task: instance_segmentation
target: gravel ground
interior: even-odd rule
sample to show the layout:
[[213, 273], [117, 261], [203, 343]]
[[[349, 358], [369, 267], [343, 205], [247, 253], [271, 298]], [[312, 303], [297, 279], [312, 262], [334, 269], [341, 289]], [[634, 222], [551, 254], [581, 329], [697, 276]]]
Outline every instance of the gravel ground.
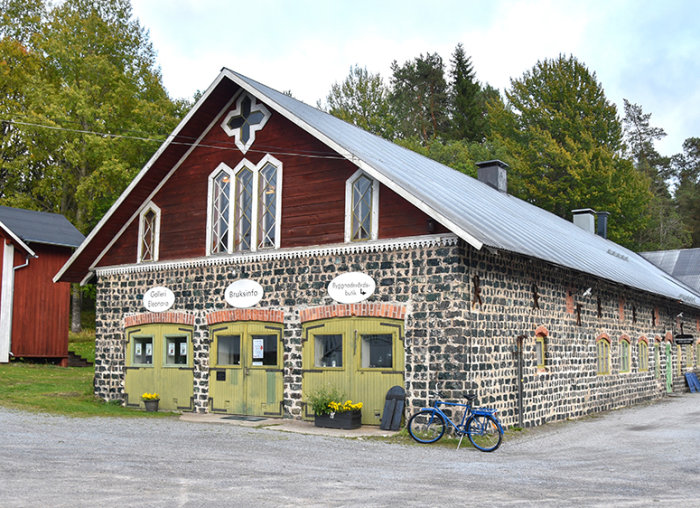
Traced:
[[72, 418], [31, 414], [0, 408], [0, 507], [145, 506], [396, 506], [436, 505], [461, 506], [476, 503], [495, 505], [639, 506], [652, 505], [700, 506], [700, 394], [684, 394], [650, 405], [624, 409], [578, 421], [545, 426], [508, 439], [495, 453], [480, 453], [467, 444], [459, 449], [420, 445], [400, 445], [365, 439], [352, 439], [292, 433], [220, 423], [194, 423], [171, 419]]

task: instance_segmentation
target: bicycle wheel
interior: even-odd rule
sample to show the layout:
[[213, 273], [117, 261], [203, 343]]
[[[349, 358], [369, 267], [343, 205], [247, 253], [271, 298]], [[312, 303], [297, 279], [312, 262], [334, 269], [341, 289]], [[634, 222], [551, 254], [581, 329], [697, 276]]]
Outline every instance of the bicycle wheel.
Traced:
[[502, 434], [498, 425], [493, 417], [489, 415], [485, 415], [477, 414], [470, 417], [466, 423], [467, 432], [469, 439], [475, 448], [485, 452], [490, 452], [495, 450], [500, 446], [502, 439]]
[[418, 442], [423, 443], [432, 443], [438, 441], [444, 434], [446, 429], [446, 425], [442, 416], [434, 411], [429, 409], [424, 409], [413, 415], [410, 419], [407, 426], [408, 431], [412, 438]]

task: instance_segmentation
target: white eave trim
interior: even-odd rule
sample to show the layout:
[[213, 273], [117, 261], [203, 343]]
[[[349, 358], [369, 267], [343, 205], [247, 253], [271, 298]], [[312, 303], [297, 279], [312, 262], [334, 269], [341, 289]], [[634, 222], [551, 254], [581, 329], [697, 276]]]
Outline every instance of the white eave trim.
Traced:
[[399, 250], [405, 248], [428, 247], [456, 245], [459, 239], [455, 234], [446, 234], [426, 235], [396, 239], [334, 244], [319, 246], [258, 251], [219, 256], [212, 256], [151, 263], [145, 263], [94, 268], [96, 276], [146, 272], [207, 266], [239, 264], [251, 262], [312, 257], [316, 256]]
[[31, 256], [36, 258], [37, 256], [33, 250], [23, 241], [8, 227], [0, 220], [0, 228], [16, 243]]

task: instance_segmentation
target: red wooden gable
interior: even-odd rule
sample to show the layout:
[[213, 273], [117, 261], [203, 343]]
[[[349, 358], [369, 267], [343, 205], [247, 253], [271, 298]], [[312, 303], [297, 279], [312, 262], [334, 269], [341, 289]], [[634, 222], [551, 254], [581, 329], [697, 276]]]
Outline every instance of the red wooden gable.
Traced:
[[[342, 243], [344, 239], [345, 204], [345, 181], [359, 168], [264, 103], [272, 114], [264, 127], [255, 133], [255, 142], [244, 155], [221, 126], [222, 120], [236, 105], [229, 103], [239, 88], [228, 79], [223, 79], [180, 127], [173, 142], [166, 143], [127, 190], [103, 221], [88, 238], [85, 247], [65, 270], [60, 280], [81, 281], [97, 258], [105, 251], [96, 266], [110, 266], [135, 263], [137, 259], [139, 210], [158, 186], [163, 185], [150, 200], [161, 209], [159, 261], [205, 257], [206, 239], [208, 177], [222, 162], [233, 168], [244, 158], [254, 165], [269, 153], [283, 164], [280, 248]], [[429, 234], [427, 225], [429, 217], [382, 184], [380, 192], [378, 237], [384, 239]], [[189, 154], [192, 142], [207, 132]], [[168, 177], [168, 173], [179, 163], [177, 169]], [[448, 231], [438, 225], [436, 232]]]

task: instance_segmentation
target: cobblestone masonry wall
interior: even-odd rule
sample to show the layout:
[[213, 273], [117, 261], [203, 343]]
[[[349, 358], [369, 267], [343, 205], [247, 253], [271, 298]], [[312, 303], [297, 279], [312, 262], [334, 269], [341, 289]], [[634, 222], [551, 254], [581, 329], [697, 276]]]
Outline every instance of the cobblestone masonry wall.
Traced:
[[[661, 353], [660, 375], [656, 375], [654, 347], [665, 347], [664, 338], [679, 326], [674, 317], [683, 310], [697, 328], [697, 311], [662, 299], [516, 255], [475, 250], [461, 242], [455, 244], [361, 253], [325, 255], [100, 276], [98, 282], [95, 393], [106, 400], [122, 398], [124, 382], [124, 317], [142, 313], [141, 297], [151, 286], [168, 286], [177, 296], [173, 310], [194, 316], [194, 411], [207, 411], [209, 343], [206, 315], [228, 308], [223, 297], [224, 288], [239, 278], [252, 278], [263, 286], [266, 295], [257, 307], [284, 312], [284, 399], [286, 416], [301, 417], [301, 373], [302, 363], [300, 310], [334, 303], [326, 293], [327, 284], [340, 273], [359, 270], [373, 277], [378, 287], [369, 302], [389, 302], [406, 308], [405, 330], [407, 414], [429, 402], [428, 394], [438, 388], [445, 398], [458, 399], [466, 392], [475, 392], [481, 404], [496, 407], [505, 425], [518, 424], [516, 337], [523, 335], [524, 379], [524, 424], [530, 426], [659, 398], [665, 393], [665, 348]], [[596, 338], [605, 332], [611, 339], [610, 375], [597, 375]], [[538, 370], [535, 358], [535, 329], [546, 330], [546, 368]], [[620, 340], [623, 334], [631, 337], [631, 372], [620, 373]], [[638, 339], [643, 336], [649, 341], [649, 370], [640, 372]], [[674, 390], [683, 389], [683, 378], [677, 374], [677, 347], [673, 346]]]

